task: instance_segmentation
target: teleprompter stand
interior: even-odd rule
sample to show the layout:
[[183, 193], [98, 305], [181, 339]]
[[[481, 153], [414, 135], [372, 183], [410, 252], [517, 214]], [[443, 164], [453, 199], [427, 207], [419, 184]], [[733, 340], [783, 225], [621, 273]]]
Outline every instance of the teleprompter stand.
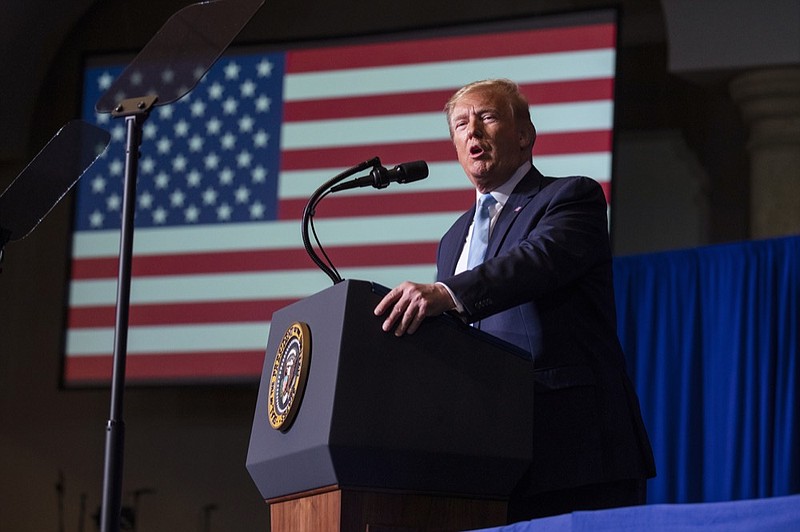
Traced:
[[[529, 356], [448, 316], [427, 319], [415, 334], [398, 338], [381, 330], [382, 319], [371, 312], [382, 297], [380, 288], [366, 281], [346, 280], [274, 313], [253, 423], [247, 461], [247, 469], [271, 510], [271, 531], [464, 530], [505, 524], [508, 496], [530, 464], [533, 432], [533, 367]], [[293, 402], [294, 418], [290, 426], [274, 429], [270, 422], [270, 387], [275, 385], [275, 368], [287, 331], [299, 322], [307, 327], [305, 362], [309, 364], [304, 392]]]
[[98, 100], [95, 106], [97, 113], [110, 113], [116, 118], [124, 118], [126, 122], [126, 148], [122, 221], [121, 227], [110, 407], [110, 417], [106, 426], [103, 490], [100, 525], [102, 532], [117, 532], [120, 528], [124, 435], [123, 408], [135, 208], [135, 192], [143, 124], [154, 106], [172, 103], [190, 92], [262, 5], [265, 0], [218, 0], [189, 5], [174, 14]]

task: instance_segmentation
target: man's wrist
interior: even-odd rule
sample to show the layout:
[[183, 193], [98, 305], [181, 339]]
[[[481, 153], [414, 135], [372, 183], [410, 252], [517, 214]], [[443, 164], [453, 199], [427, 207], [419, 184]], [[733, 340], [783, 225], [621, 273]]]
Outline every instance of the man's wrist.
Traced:
[[463, 306], [459, 300], [455, 295], [451, 289], [443, 282], [436, 282], [435, 284], [444, 288], [450, 296], [454, 305], [446, 311], [454, 311], [460, 314], [462, 314], [464, 310]]

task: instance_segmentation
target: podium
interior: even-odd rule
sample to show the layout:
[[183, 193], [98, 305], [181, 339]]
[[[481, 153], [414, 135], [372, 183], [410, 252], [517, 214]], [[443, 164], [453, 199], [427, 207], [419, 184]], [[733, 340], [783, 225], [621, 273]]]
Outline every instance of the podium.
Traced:
[[373, 310], [382, 297], [381, 289], [368, 281], [344, 281], [282, 309], [273, 314], [247, 458], [247, 469], [264, 499], [270, 506], [272, 532], [313, 530], [338, 531], [464, 530], [505, 524], [507, 498], [530, 464], [533, 433], [533, 365], [528, 355], [449, 316], [427, 319], [414, 335], [399, 337], [381, 331], [382, 318], [374, 316]]

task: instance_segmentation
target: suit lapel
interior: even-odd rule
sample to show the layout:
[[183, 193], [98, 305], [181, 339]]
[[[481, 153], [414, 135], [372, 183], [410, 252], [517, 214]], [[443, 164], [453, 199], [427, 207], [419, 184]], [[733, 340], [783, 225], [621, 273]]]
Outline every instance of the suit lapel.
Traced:
[[541, 173], [533, 166], [515, 188], [499, 215], [491, 234], [489, 244], [487, 251], [487, 258], [496, 256], [499, 250], [501, 249], [506, 236], [513, 224], [524, 208], [538, 192], [541, 188], [543, 177]]
[[[494, 226], [487, 251], [487, 258], [495, 256], [501, 247], [510, 228], [523, 209], [541, 188], [543, 176], [534, 166], [530, 171], [525, 175], [509, 197]], [[442, 247], [440, 251], [437, 278], [445, 278], [453, 275], [474, 215], [475, 205], [471, 209], [463, 214], [453, 225], [445, 238], [441, 241]]]
[[441, 250], [440, 257], [442, 261], [438, 275], [441, 278], [448, 277], [453, 275], [465, 241], [471, 223], [474, 216], [475, 205], [471, 209], [462, 215], [454, 224], [449, 234], [453, 234], [453, 238], [446, 238], [442, 240], [443, 249]]

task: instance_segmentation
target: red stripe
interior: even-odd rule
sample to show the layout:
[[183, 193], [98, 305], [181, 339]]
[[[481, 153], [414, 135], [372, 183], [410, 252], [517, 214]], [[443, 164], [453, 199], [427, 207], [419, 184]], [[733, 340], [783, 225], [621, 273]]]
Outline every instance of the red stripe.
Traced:
[[[317, 207], [315, 215], [321, 218], [331, 217], [378, 216], [386, 215], [460, 211], [466, 210], [474, 199], [474, 191], [470, 189], [426, 192], [416, 192], [385, 194], [378, 193], [374, 194], [369, 193], [347, 196], [329, 196]], [[307, 199], [280, 200], [278, 218], [284, 220], [301, 218]], [[464, 183], [468, 183], [465, 176]]]
[[545, 134], [537, 136], [535, 145], [533, 150], [534, 154], [539, 156], [584, 153], [611, 152], [612, 148], [612, 134], [611, 130], [596, 130], [592, 131], [573, 132], [552, 134]]
[[498, 33], [487, 35], [447, 37], [366, 45], [337, 46], [316, 50], [300, 50], [287, 52], [286, 70], [288, 74], [358, 68], [377, 67], [495, 57], [571, 51], [575, 50], [611, 48], [616, 44], [616, 25], [611, 23], [605, 23], [565, 28], [561, 27]]
[[394, 94], [352, 97], [347, 97], [299, 101], [285, 101], [283, 109], [283, 115], [284, 123], [301, 121], [318, 120], [399, 114], [404, 114], [441, 111], [452, 93], [451, 89], [441, 91], [433, 91], [409, 93], [405, 93], [401, 96]]
[[584, 80], [521, 85], [520, 89], [526, 97], [531, 105], [539, 105], [583, 101], [612, 100], [614, 95], [614, 78], [598, 78]]
[[[134, 256], [132, 266], [133, 277], [265, 271], [294, 270], [316, 268], [303, 248], [237, 251], [189, 254], [168, 254], [152, 256]], [[405, 244], [401, 243], [379, 244], [364, 246], [331, 246], [325, 248], [337, 266], [345, 267], [360, 266], [378, 266], [427, 263], [433, 260], [436, 246], [434, 242]], [[73, 261], [73, 280], [114, 278], [117, 274], [117, 258], [79, 259]], [[432, 235], [432, 240], [438, 240], [440, 235]]]
[[368, 160], [380, 153], [381, 160], [398, 162], [422, 159], [430, 162], [455, 160], [456, 153], [452, 144], [448, 139], [439, 141], [383, 144], [377, 144], [365, 146], [352, 146], [332, 148], [320, 148], [289, 150], [281, 150], [281, 171], [294, 170], [308, 170], [322, 168], [348, 167], [352, 166], [354, 161], [361, 161]]
[[[126, 360], [126, 382], [130, 384], [186, 380], [195, 383], [199, 380], [239, 379], [251, 381], [260, 378], [265, 355], [264, 351], [232, 351], [230, 352], [178, 354], [155, 354], [128, 356]], [[111, 352], [107, 355], [91, 356], [70, 356], [65, 358], [64, 376], [67, 383], [73, 385], [107, 384], [110, 379], [112, 364]]]
[[606, 200], [606, 201], [609, 205], [611, 202], [611, 182], [609, 181], [603, 181], [605, 182], [600, 182], [600, 185], [603, 190]]
[[[216, 323], [261, 322], [269, 321], [274, 312], [296, 301], [296, 299], [278, 300], [218, 301], [168, 304], [138, 304], [130, 306], [129, 326], [139, 326]], [[71, 307], [67, 323], [70, 329], [102, 327], [110, 327], [114, 326], [115, 306]]]
[[[283, 150], [281, 154], [281, 171], [308, 170], [322, 168], [349, 167], [356, 161], [368, 160], [379, 153], [382, 160], [398, 162], [421, 159], [432, 162], [454, 161], [456, 157], [455, 149], [448, 139], [434, 141], [406, 143], [380, 144], [365, 146], [353, 146], [330, 148]], [[595, 130], [578, 132], [543, 134], [537, 137], [534, 154], [539, 156], [546, 155], [600, 152], [610, 152], [612, 135], [610, 130]]]
[[[448, 90], [405, 93], [401, 96], [393, 94], [300, 101], [288, 101], [284, 103], [283, 114], [284, 122], [293, 122], [315, 120], [325, 120], [357, 117], [440, 112], [454, 91]], [[609, 100], [613, 98], [614, 78], [597, 79], [520, 85], [519, 86], [531, 105], [538, 105], [580, 101]]]

